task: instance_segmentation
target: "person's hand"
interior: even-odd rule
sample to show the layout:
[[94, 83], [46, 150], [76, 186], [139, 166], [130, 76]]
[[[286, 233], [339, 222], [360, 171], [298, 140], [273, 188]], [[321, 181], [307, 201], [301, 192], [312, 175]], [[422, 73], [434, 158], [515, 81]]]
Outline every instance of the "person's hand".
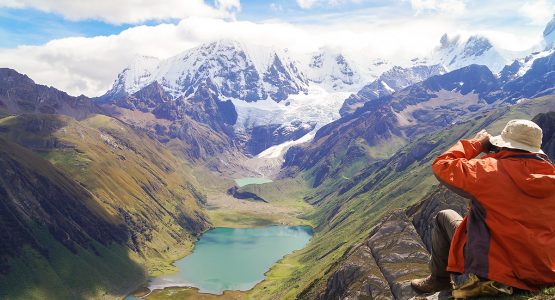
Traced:
[[483, 152], [487, 153], [489, 150], [491, 145], [490, 143], [490, 139], [492, 136], [484, 129], [479, 132], [478, 132], [474, 138], [474, 139], [479, 141], [482, 144]]

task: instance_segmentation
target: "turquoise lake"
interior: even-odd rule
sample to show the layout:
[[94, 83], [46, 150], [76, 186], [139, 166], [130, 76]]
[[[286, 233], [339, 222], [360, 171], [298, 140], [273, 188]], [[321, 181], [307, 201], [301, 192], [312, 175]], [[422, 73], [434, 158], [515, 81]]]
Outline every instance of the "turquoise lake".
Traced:
[[263, 178], [241, 178], [239, 179], [235, 179], [236, 184], [239, 188], [240, 187], [251, 184], [262, 184], [272, 182], [272, 180], [271, 179]]
[[175, 262], [174, 265], [179, 269], [179, 273], [152, 278], [149, 285], [149, 289], [158, 289], [171, 286], [184, 286], [197, 287], [202, 292], [216, 294], [220, 294], [225, 290], [248, 290], [264, 279], [264, 274], [273, 264], [286, 255], [305, 246], [312, 236], [312, 228], [304, 226], [269, 226], [271, 227], [247, 228], [216, 228], [208, 231], [201, 236], [192, 253], [184, 258]]

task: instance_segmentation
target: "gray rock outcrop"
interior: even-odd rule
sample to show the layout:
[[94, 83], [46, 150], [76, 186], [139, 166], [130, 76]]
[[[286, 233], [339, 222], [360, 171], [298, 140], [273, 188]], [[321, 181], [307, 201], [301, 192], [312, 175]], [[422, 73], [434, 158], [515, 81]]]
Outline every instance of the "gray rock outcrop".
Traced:
[[325, 290], [320, 294], [319, 299], [445, 299], [445, 294], [426, 295], [419, 294], [410, 287], [410, 280], [429, 275], [428, 263], [431, 246], [431, 233], [433, 220], [439, 211], [445, 209], [453, 209], [464, 215], [468, 201], [453, 193], [443, 186], [439, 186], [427, 195], [423, 201], [403, 211], [396, 211], [387, 215], [374, 228], [365, 242], [355, 247], [347, 253], [346, 257], [329, 278]]

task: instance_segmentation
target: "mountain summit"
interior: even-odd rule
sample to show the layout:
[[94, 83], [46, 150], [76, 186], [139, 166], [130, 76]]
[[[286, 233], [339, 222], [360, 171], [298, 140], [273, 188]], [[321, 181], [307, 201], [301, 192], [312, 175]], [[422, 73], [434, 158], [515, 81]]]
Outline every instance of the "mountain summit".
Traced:
[[458, 35], [451, 37], [445, 33], [440, 40], [440, 46], [435, 49], [427, 60], [429, 64], [441, 64], [449, 70], [455, 70], [471, 64], [475, 64], [486, 65], [495, 73], [499, 72], [508, 62], [492, 44], [488, 38], [477, 35], [470, 36], [469, 38], [465, 39]]
[[322, 85], [334, 90], [343, 90], [348, 89], [354, 85], [359, 84], [363, 79], [361, 76], [360, 71], [355, 62], [342, 53], [326, 47], [324, 47], [313, 53], [312, 54], [305, 67], [305, 72], [311, 81]]
[[555, 14], [554, 14], [551, 20], [546, 26], [546, 27], [543, 32], [543, 36], [545, 44], [545, 50], [555, 47]]
[[307, 91], [308, 82], [306, 78], [298, 68], [296, 63], [289, 57], [286, 50], [276, 50], [265, 47], [250, 45], [232, 40], [219, 40], [205, 44], [164, 60], [159, 61], [153, 58], [141, 57], [119, 75], [112, 88], [101, 98], [109, 98], [119, 95], [131, 94], [156, 81], [174, 98], [187, 97], [193, 94], [200, 84], [210, 79], [213, 83], [217, 93], [222, 96], [243, 100], [249, 102], [270, 98], [277, 102], [287, 99], [289, 95]]
[[[326, 84], [339, 82], [344, 86], [351, 87], [358, 78], [349, 60], [340, 54], [327, 57], [322, 63], [323, 68], [318, 68], [318, 62], [314, 61], [315, 72], [311, 72], [312, 81], [302, 70], [308, 70], [304, 63], [297, 61], [287, 49], [278, 49], [231, 40], [217, 40], [183, 52], [175, 56], [162, 60], [150, 57], [139, 57], [119, 74], [111, 89], [102, 96], [96, 99], [96, 103], [106, 107], [111, 105], [133, 111], [139, 110], [144, 113], [152, 113], [155, 118], [177, 121], [184, 115], [190, 116], [196, 121], [207, 125], [218, 132], [233, 136], [233, 130], [243, 140], [252, 154], [256, 154], [272, 146], [291, 140], [296, 140], [315, 128], [320, 127], [338, 118], [342, 100], [349, 94]], [[202, 99], [215, 100], [203, 107]], [[207, 99], [197, 95], [211, 95]], [[331, 72], [327, 76], [321, 72]]]

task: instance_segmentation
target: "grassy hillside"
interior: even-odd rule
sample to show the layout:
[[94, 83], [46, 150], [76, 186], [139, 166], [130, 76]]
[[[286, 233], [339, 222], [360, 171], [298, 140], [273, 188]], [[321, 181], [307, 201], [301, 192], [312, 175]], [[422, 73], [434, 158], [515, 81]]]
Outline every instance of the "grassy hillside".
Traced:
[[[473, 116], [470, 120], [456, 124], [434, 133], [427, 134], [413, 140], [389, 159], [371, 165], [352, 178], [332, 178], [318, 188], [306, 199], [316, 205], [316, 209], [311, 218], [315, 224], [319, 224], [316, 234], [307, 247], [285, 258], [269, 271], [267, 280], [256, 286], [249, 294], [253, 299], [291, 299], [295, 298], [308, 299], [314, 298], [323, 290], [328, 279], [350, 248], [366, 240], [374, 226], [382, 216], [396, 209], [405, 208], [421, 200], [437, 183], [431, 172], [430, 165], [432, 160], [443, 151], [460, 139], [471, 137], [482, 128], [486, 128], [493, 134], [498, 134], [508, 120], [516, 118], [532, 119], [538, 113], [555, 110], [555, 96], [547, 96], [512, 106]], [[304, 173], [309, 182], [314, 173], [309, 171]]]
[[117, 295], [123, 295], [145, 279], [145, 271], [131, 256], [124, 244], [130, 235], [129, 231], [109, 221], [107, 212], [98, 203], [98, 199], [79, 184], [43, 158], [30, 151], [0, 137], [0, 167], [4, 174], [0, 180], [0, 225], [3, 229], [0, 234], [0, 299], [53, 299], [112, 298]]
[[[198, 189], [185, 159], [175, 155], [146, 134], [115, 119], [101, 115], [94, 115], [80, 121], [65, 116], [42, 114], [27, 114], [0, 119], [0, 136], [33, 151], [33, 155], [37, 156], [71, 180], [90, 196], [78, 198], [88, 211], [99, 215], [103, 221], [128, 233], [109, 247], [116, 247], [118, 254], [113, 255], [114, 259], [125, 258], [133, 262], [133, 266], [144, 265], [149, 275], [153, 275], [173, 270], [172, 261], [188, 253], [197, 237], [209, 224], [201, 209], [201, 205], [205, 200], [204, 195]], [[83, 268], [87, 274], [105, 274], [120, 269], [124, 272], [131, 269], [112, 264], [95, 263], [96, 259], [86, 259], [80, 255], [62, 263], [72, 269], [88, 264], [92, 269]], [[63, 286], [74, 286], [67, 277], [60, 277], [59, 284], [41, 284], [12, 271], [19, 268], [12, 268], [7, 278], [11, 281], [15, 280], [44, 294], [57, 290], [64, 291]], [[33, 250], [25, 250], [26, 258], [10, 261], [15, 264], [25, 264], [32, 260]], [[138, 268], [130, 272], [141, 275], [135, 285], [139, 284], [144, 277], [142, 269]], [[44, 215], [31, 216], [31, 221], [42, 223]], [[55, 236], [51, 244], [54, 248], [57, 241], [63, 240], [63, 236]], [[25, 249], [20, 249], [8, 257], [17, 257]], [[54, 264], [56, 256], [51, 256], [45, 264]], [[91, 285], [94, 280], [83, 277], [83, 281]], [[55, 252], [70, 258], [61, 250]], [[27, 197], [21, 197], [19, 201], [25, 201]], [[92, 238], [97, 242], [103, 238]], [[69, 225], [61, 225], [62, 230]], [[34, 163], [30, 168], [36, 168]], [[81, 214], [87, 211], [75, 212]]]

